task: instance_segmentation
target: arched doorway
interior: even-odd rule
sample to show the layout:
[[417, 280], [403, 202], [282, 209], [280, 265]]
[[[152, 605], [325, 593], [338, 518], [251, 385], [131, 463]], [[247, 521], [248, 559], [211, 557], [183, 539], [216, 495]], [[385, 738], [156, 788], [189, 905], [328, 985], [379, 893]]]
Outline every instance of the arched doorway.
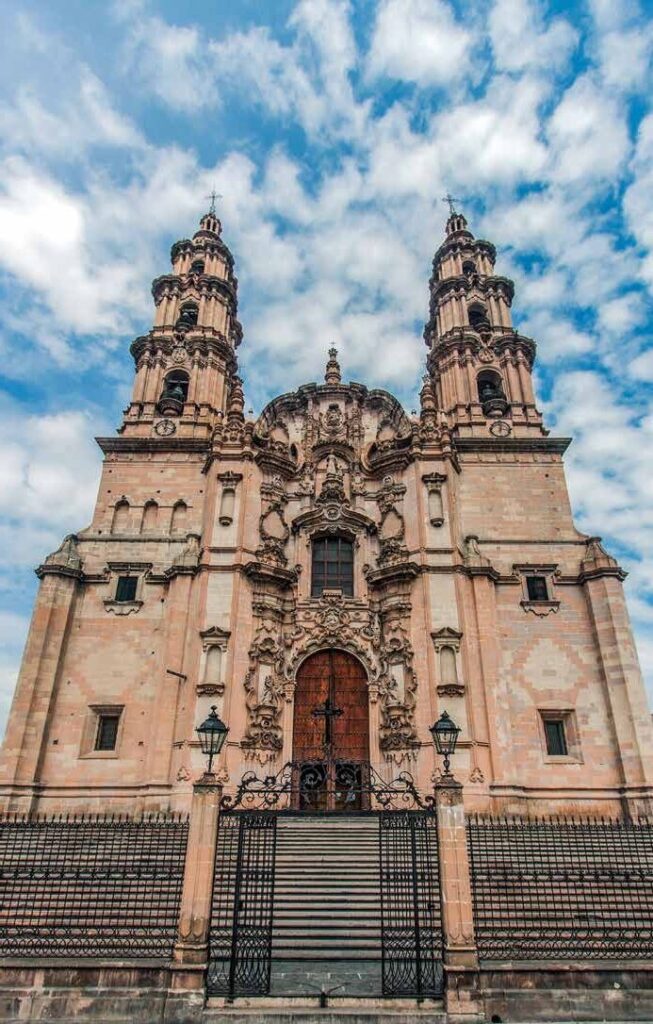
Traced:
[[295, 806], [304, 810], [361, 810], [367, 806], [366, 782], [369, 771], [369, 720], [367, 678], [364, 668], [356, 658], [342, 650], [328, 649], [312, 655], [300, 666], [296, 679], [293, 731], [293, 761], [296, 767], [294, 785], [298, 794]]

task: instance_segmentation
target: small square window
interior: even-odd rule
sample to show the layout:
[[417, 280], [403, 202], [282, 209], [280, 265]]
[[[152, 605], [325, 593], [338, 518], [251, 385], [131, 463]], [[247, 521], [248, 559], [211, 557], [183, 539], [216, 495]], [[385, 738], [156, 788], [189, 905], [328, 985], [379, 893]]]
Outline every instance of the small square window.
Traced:
[[136, 595], [138, 578], [135, 576], [120, 576], [118, 579], [115, 596], [115, 602], [132, 602], [136, 600]]
[[568, 756], [568, 750], [564, 718], [547, 718], [543, 720], [547, 754], [550, 756]]
[[531, 575], [526, 577], [527, 592], [529, 601], [549, 601], [549, 596], [546, 577], [542, 575]]
[[98, 722], [94, 749], [97, 751], [112, 751], [116, 749], [117, 740], [120, 717], [119, 713], [100, 713], [98, 716]]

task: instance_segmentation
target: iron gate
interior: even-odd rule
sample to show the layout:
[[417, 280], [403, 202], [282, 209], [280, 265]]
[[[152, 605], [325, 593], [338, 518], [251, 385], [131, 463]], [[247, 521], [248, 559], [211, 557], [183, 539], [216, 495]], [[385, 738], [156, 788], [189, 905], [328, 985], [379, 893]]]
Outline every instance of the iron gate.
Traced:
[[443, 989], [442, 934], [436, 816], [432, 813], [422, 811], [394, 812], [380, 813], [379, 834], [382, 928], [382, 967], [383, 995], [396, 997], [433, 998], [440, 996]]
[[230, 998], [268, 994], [270, 985], [273, 902], [277, 814], [273, 812], [246, 812], [222, 813], [219, 826], [210, 936], [210, 956], [207, 974], [208, 993], [224, 995]]
[[[293, 782], [301, 777], [289, 764], [279, 776], [259, 780], [252, 774], [244, 779], [235, 798], [224, 798], [218, 836], [207, 977], [207, 992], [232, 999], [243, 996], [264, 996], [270, 994], [273, 953], [275, 867], [279, 813], [296, 818]], [[378, 823], [378, 859], [379, 875], [381, 990], [368, 995], [422, 999], [439, 997], [443, 991], [442, 936], [436, 814], [430, 802], [421, 800], [407, 772], [391, 783], [377, 784], [373, 772], [358, 781], [375, 810], [357, 813]], [[346, 815], [329, 813], [329, 819], [342, 818], [344, 828]]]

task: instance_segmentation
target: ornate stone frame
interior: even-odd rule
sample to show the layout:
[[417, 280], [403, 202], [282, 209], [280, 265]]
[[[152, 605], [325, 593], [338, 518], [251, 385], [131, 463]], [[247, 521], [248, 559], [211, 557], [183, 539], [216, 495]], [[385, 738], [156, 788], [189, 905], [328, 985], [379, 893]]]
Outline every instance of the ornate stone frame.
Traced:
[[225, 654], [228, 648], [229, 639], [231, 634], [229, 630], [225, 630], [217, 626], [213, 626], [200, 632], [202, 644], [202, 655], [198, 672], [198, 681], [196, 687], [197, 696], [214, 696], [221, 697], [225, 692], [224, 671], [224, 663], [221, 667], [220, 680], [211, 682], [205, 679], [208, 654], [211, 648], [217, 647]]

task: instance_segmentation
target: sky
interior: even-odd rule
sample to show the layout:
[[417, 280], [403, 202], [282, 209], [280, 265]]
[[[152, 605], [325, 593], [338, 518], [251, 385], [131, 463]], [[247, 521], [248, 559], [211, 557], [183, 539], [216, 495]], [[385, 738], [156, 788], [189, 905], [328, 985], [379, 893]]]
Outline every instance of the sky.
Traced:
[[128, 344], [152, 325], [151, 279], [167, 270], [170, 244], [192, 234], [214, 188], [225, 239], [236, 259], [244, 341], [239, 351], [248, 407], [257, 413], [272, 396], [322, 376], [328, 345], [338, 346], [344, 377], [391, 390], [411, 411], [427, 355], [423, 342], [431, 259], [443, 237], [447, 191], [458, 197], [474, 233], [496, 243], [498, 272], [515, 279], [514, 323], [537, 342], [536, 384], [540, 406], [553, 433], [575, 438], [565, 460], [577, 527], [599, 536], [629, 572], [626, 588], [643, 668], [653, 697], [653, 348], [651, 344], [653, 273], [653, 18], [650, 6], [627, 0], [273, 0], [102, 0], [0, 0], [0, 547], [0, 732], [11, 698], [37, 584], [33, 570], [64, 536], [88, 525], [98, 484], [100, 453], [92, 437], [114, 432], [130, 395], [133, 369]]

